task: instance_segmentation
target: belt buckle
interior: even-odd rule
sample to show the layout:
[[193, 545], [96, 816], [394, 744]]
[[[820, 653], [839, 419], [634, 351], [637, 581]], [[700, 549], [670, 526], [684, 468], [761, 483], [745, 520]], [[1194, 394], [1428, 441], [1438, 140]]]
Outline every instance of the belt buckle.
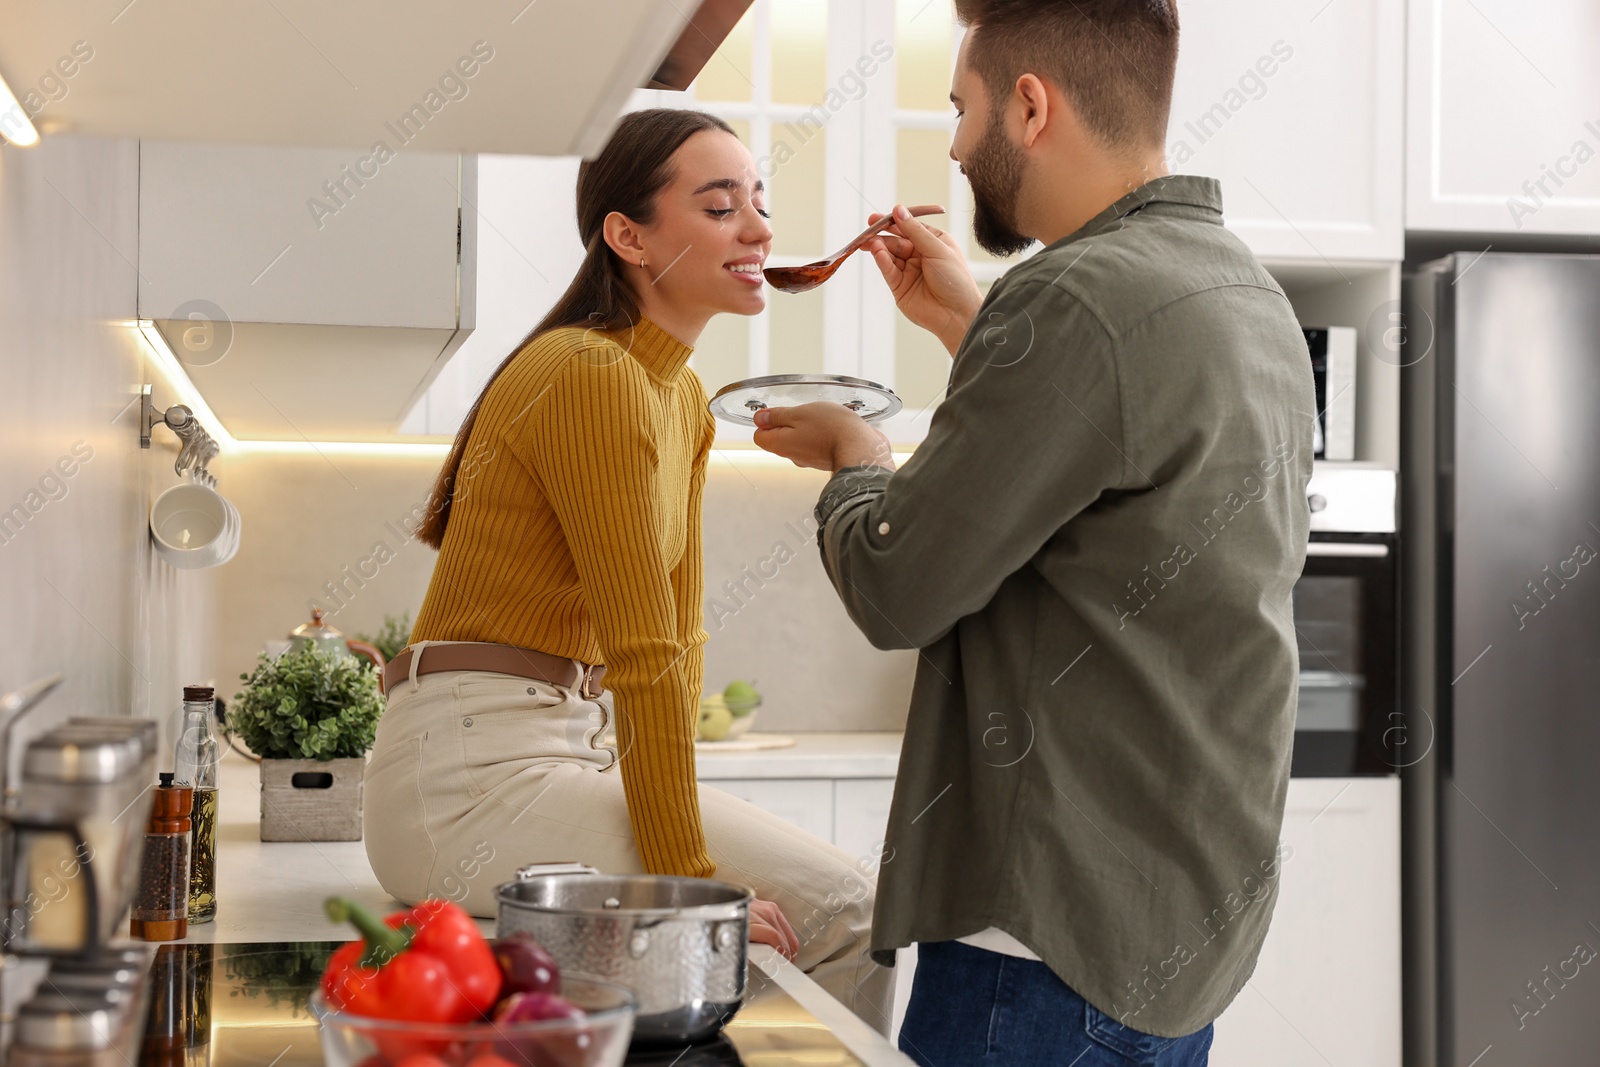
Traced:
[[594, 665], [585, 665], [580, 680], [580, 691], [583, 697], [588, 700], [596, 700], [604, 690], [595, 685], [593, 677], [595, 669]]

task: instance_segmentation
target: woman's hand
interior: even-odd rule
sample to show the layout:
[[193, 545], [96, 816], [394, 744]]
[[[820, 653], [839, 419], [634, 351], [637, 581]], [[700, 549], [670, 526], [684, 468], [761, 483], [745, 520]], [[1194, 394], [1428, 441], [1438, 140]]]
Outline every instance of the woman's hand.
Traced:
[[[983, 299], [958, 243], [949, 233], [928, 226], [907, 213], [902, 205], [894, 208], [895, 225], [863, 246], [872, 254], [900, 309], [909, 320], [935, 334], [953, 357]], [[875, 213], [868, 219], [870, 225], [884, 217]]]
[[796, 959], [800, 945], [795, 931], [776, 903], [758, 898], [752, 900], [749, 909], [750, 941], [772, 946], [791, 963]]

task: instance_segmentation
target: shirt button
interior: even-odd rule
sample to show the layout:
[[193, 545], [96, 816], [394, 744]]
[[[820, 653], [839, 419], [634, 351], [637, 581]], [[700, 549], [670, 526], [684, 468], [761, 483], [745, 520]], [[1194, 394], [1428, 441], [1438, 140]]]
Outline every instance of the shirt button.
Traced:
[[889, 522], [885, 521], [879, 524], [877, 528], [878, 535], [885, 535], [889, 534], [891, 528]]
[[463, 727], [469, 728], [473, 725], [473, 721], [470, 717], [463, 720]]
[[528, 687], [526, 691], [528, 695], [537, 695], [537, 690], [533, 687]]

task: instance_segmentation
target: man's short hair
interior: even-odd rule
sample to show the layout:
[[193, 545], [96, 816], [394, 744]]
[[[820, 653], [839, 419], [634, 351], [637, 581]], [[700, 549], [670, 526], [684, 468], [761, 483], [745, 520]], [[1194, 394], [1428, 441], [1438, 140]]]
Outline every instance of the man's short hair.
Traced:
[[1143, 148], [1164, 144], [1169, 115], [1178, 48], [1178, 20], [1174, 0], [954, 0], [958, 20], [977, 31], [968, 46], [968, 64], [980, 77], [995, 108], [1011, 97], [1017, 78], [1028, 72], [1054, 83], [1070, 100], [1090, 131], [1113, 148]]

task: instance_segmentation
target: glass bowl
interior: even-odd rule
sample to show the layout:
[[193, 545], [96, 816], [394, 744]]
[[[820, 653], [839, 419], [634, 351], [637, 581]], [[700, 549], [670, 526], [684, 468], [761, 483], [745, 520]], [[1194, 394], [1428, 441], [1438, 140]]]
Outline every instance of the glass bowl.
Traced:
[[757, 712], [753, 709], [741, 716], [735, 716], [730, 726], [727, 736], [729, 740], [737, 738], [749, 731], [752, 726]]
[[702, 711], [713, 702], [721, 702], [723, 707], [728, 707], [732, 717], [727, 730], [723, 736], [714, 740], [701, 736], [697, 725], [695, 742], [703, 744], [713, 744], [737, 738], [750, 730], [763, 700], [759, 698], [752, 703], [738, 705], [739, 711], [735, 713], [732, 706], [726, 704], [719, 694], [702, 695], [701, 704]]
[[638, 1001], [632, 992], [616, 984], [569, 973], [562, 976], [560, 994], [586, 1012], [583, 1020], [560, 1019], [509, 1023], [483, 1022], [459, 1024], [420, 1023], [353, 1015], [330, 1008], [320, 991], [311, 996], [310, 1009], [319, 1022], [324, 1061], [330, 1067], [396, 1067], [404, 1060], [425, 1067], [620, 1067], [628, 1053]]

